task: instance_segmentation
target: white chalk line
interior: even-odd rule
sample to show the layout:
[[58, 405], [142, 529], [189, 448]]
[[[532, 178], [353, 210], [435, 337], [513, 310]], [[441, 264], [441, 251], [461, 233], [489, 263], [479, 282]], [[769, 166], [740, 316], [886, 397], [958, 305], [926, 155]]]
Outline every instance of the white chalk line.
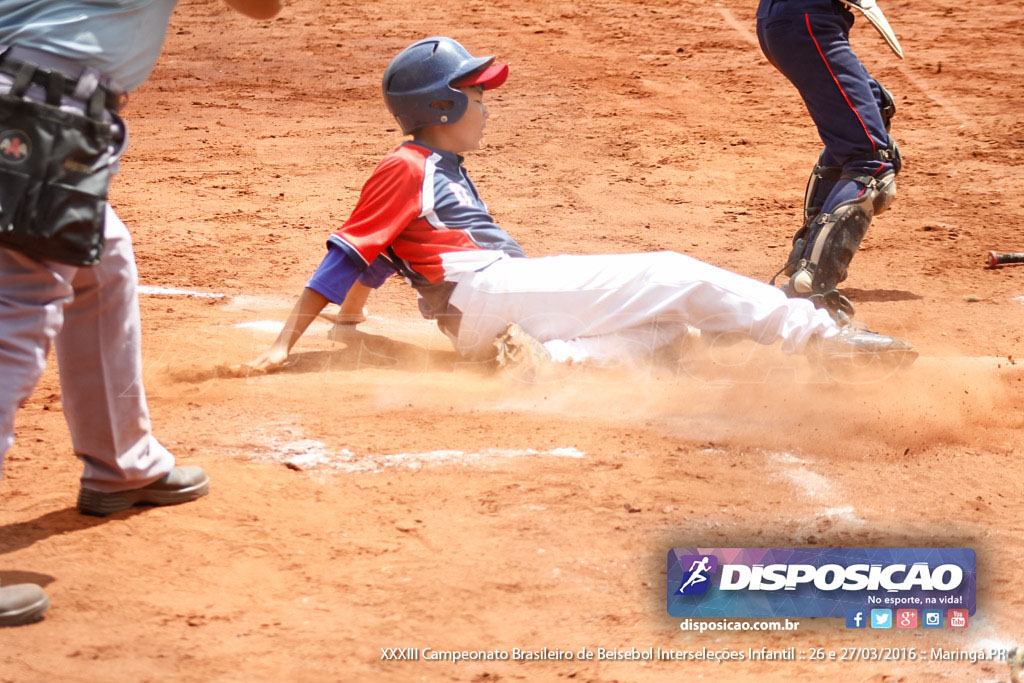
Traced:
[[137, 292], [141, 295], [168, 296], [178, 296], [198, 298], [212, 298], [217, 299], [226, 297], [226, 295], [221, 293], [203, 292], [179, 288], [143, 285], [137, 286]]
[[842, 499], [842, 490], [838, 484], [808, 467], [811, 461], [806, 458], [799, 457], [787, 452], [772, 452], [767, 454], [771, 469], [776, 475], [785, 480], [800, 492], [805, 498], [822, 503], [832, 503], [827, 507], [823, 507], [819, 513], [812, 518], [801, 520], [808, 523], [816, 522], [823, 518], [851, 527], [858, 527], [866, 525], [867, 521], [858, 515], [854, 507]]
[[[231, 295], [215, 292], [208, 292], [181, 288], [146, 285], [138, 285], [137, 290], [140, 295], [157, 296], [174, 296], [192, 298], [217, 299], [227, 299], [221, 309], [226, 312], [284, 310], [290, 309], [294, 304], [294, 297], [249, 295], [245, 294]], [[364, 323], [360, 324], [359, 331], [382, 333], [394, 332], [398, 334], [408, 332], [437, 331], [435, 322], [421, 317], [399, 318], [391, 318], [375, 315], [369, 315]], [[235, 328], [277, 335], [284, 326], [283, 320], [255, 320], [234, 324]], [[314, 322], [313, 329], [325, 326]], [[329, 322], [325, 329], [332, 327]]]
[[137, 288], [137, 292], [141, 295], [158, 296], [172, 296], [198, 298], [227, 299], [221, 309], [227, 311], [237, 311], [248, 310], [252, 311], [271, 310], [291, 307], [294, 303], [294, 297], [276, 296], [260, 296], [243, 294], [229, 295], [224, 293], [204, 291], [182, 288], [140, 284]]
[[944, 110], [960, 123], [961, 127], [969, 129], [973, 131], [978, 128], [978, 124], [966, 115], [947, 98], [937, 93], [935, 88], [929, 86], [919, 77], [911, 73], [910, 68], [904, 64], [900, 64], [899, 69], [906, 79], [926, 97], [939, 107]]
[[[437, 331], [436, 324], [432, 321], [421, 318], [389, 318], [373, 315], [369, 315], [365, 321], [357, 326], [338, 326], [342, 336], [347, 332], [351, 331], [373, 333], [391, 333], [400, 334], [404, 332], [421, 332], [425, 330], [433, 332]], [[284, 326], [284, 322], [280, 320], [259, 320], [238, 323], [233, 326], [239, 329], [247, 329], [270, 334], [278, 334]], [[333, 329], [334, 323], [319, 321], [311, 324], [311, 330], [318, 326], [327, 329]]]
[[355, 473], [380, 473], [387, 469], [405, 469], [414, 470], [451, 465], [484, 467], [500, 460], [528, 457], [584, 458], [585, 453], [573, 447], [561, 447], [547, 450], [525, 449], [490, 448], [473, 451], [450, 449], [421, 452], [385, 454], [379, 455], [357, 454], [346, 448], [335, 451], [330, 449], [322, 442], [312, 439], [303, 439], [283, 443], [277, 439], [269, 439], [266, 444], [266, 451], [254, 456], [256, 460], [283, 464], [292, 469], [322, 473], [348, 474]]
[[738, 21], [730, 10], [725, 8], [718, 8], [721, 15], [727, 24], [732, 28], [747, 42], [754, 45], [760, 45], [756, 37], [747, 26]]
[[807, 459], [797, 457], [787, 452], [769, 453], [769, 461], [777, 466], [776, 471], [779, 476], [785, 479], [801, 492], [807, 498], [818, 500], [835, 497], [835, 488], [832, 482], [825, 477], [809, 469], [805, 465], [810, 464]]
[[[836, 483], [806, 467], [811, 461], [786, 452], [769, 453], [769, 461], [782, 469], [777, 473], [792, 484], [808, 498], [818, 500], [840, 498], [840, 488]], [[1005, 640], [984, 617], [980, 617], [971, 627], [981, 631], [973, 647], [979, 650], [1008, 650], [1016, 645]], [[836, 506], [826, 508], [816, 517], [799, 520], [808, 523], [817, 522], [823, 517], [850, 527], [864, 527], [868, 522], [858, 515], [852, 505], [841, 504]]]
[[294, 302], [294, 298], [282, 296], [260, 296], [243, 294], [229, 295], [224, 293], [204, 291], [182, 288], [140, 284], [137, 288], [139, 295], [162, 296], [172, 296], [200, 298], [227, 299], [222, 309], [226, 311], [253, 310], [271, 310], [290, 307]]

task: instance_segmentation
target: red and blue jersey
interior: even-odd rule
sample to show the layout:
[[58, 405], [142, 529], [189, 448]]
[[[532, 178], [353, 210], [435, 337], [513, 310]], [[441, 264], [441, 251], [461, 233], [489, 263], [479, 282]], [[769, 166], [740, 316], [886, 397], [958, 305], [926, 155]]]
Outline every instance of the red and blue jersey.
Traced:
[[522, 247], [495, 223], [462, 165], [463, 158], [456, 154], [427, 147], [417, 142], [406, 142], [382, 160], [365, 184], [351, 216], [328, 240], [329, 246], [338, 247], [359, 266], [368, 266], [381, 254], [420, 292], [422, 312], [430, 317], [442, 314], [452, 287], [464, 273], [477, 271], [502, 258], [526, 257]]

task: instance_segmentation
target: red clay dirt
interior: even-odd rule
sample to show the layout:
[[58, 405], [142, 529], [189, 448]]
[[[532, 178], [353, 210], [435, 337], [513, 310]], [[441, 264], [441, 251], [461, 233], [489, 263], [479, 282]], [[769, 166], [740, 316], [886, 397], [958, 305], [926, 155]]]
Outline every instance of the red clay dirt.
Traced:
[[[402, 140], [380, 99], [379, 77], [392, 55], [418, 37], [443, 33], [512, 64], [509, 84], [491, 94], [486, 146], [466, 163], [495, 216], [533, 255], [678, 250], [765, 281], [781, 265], [800, 213], [804, 181], [820, 144], [794, 89], [762, 57], [754, 39], [754, 2], [683, 3], [665, 0], [357, 2], [295, 0], [273, 22], [251, 22], [212, 0], [185, 0], [175, 13], [163, 58], [126, 109], [133, 141], [110, 200], [134, 234], [142, 284], [224, 296], [143, 295], [147, 389], [156, 433], [184, 462], [207, 468], [214, 491], [197, 503], [92, 519], [74, 511], [79, 467], [70, 450], [53, 363], [21, 414], [0, 490], [0, 583], [31, 579], [46, 585], [54, 606], [42, 623], [0, 632], [0, 681], [423, 680], [477, 681], [860, 680], [1008, 680], [1007, 666], [997, 662], [383, 662], [381, 647], [482, 650], [662, 647], [668, 649], [901, 647], [978, 649], [1023, 642], [1020, 556], [1024, 553], [1021, 492], [1024, 266], [983, 269], [987, 250], [1024, 251], [1024, 130], [1021, 2], [885, 2], [908, 57], [900, 63], [862, 20], [851, 38], [864, 63], [898, 98], [894, 131], [907, 159], [895, 207], [873, 223], [846, 284], [861, 321], [913, 341], [923, 355], [910, 371], [878, 381], [831, 380], [772, 350], [741, 345], [679, 368], [582, 369], [533, 385], [518, 384], [485, 364], [461, 364], [440, 332], [417, 316], [412, 290], [395, 278], [370, 300], [371, 319], [358, 336], [333, 344], [319, 324], [299, 343], [296, 364], [271, 376], [225, 378], [215, 367], [253, 358], [274, 334], [242, 323], [281, 322], [376, 162]], [[803, 620], [797, 633], [686, 633], [665, 611], [665, 555], [670, 547], [689, 546], [964, 546], [978, 551], [978, 612], [965, 632], [850, 632], [838, 620]]]

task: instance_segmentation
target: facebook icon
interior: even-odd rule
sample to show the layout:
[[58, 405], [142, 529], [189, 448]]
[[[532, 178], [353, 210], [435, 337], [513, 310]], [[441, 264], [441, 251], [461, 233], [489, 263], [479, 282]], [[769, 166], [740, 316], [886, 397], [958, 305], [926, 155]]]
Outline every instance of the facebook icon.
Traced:
[[856, 628], [858, 629], [865, 628], [867, 619], [866, 614], [866, 610], [862, 609], [846, 610], [846, 628]]

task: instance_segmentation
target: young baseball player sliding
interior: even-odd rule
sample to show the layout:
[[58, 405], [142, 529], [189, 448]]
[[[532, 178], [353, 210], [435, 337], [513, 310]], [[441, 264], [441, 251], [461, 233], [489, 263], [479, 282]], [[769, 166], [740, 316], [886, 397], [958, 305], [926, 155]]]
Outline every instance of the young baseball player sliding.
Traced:
[[528, 259], [521, 246], [493, 220], [463, 166], [462, 154], [479, 148], [488, 116], [483, 95], [506, 82], [508, 65], [494, 63], [494, 57], [474, 57], [451, 38], [435, 37], [415, 42], [392, 60], [383, 77], [384, 98], [404, 133], [414, 136], [385, 157], [369, 178], [349, 219], [328, 239], [326, 256], [303, 290], [277, 340], [243, 370], [269, 371], [280, 367], [303, 332], [329, 302], [343, 303], [355, 283], [357, 288], [343, 312], [358, 319], [368, 287], [378, 287], [393, 271], [405, 276], [417, 291], [422, 314], [438, 323], [460, 353], [473, 358], [492, 356], [509, 366], [545, 359], [556, 362], [592, 360], [607, 361], [632, 348], [654, 349], [692, 326], [706, 333], [740, 334], [765, 345], [780, 340], [786, 353], [814, 350], [826, 360], [878, 358], [895, 365], [912, 362], [918, 354], [908, 342], [837, 322], [807, 299], [789, 298], [779, 289], [674, 252], [604, 255], [564, 255]]

